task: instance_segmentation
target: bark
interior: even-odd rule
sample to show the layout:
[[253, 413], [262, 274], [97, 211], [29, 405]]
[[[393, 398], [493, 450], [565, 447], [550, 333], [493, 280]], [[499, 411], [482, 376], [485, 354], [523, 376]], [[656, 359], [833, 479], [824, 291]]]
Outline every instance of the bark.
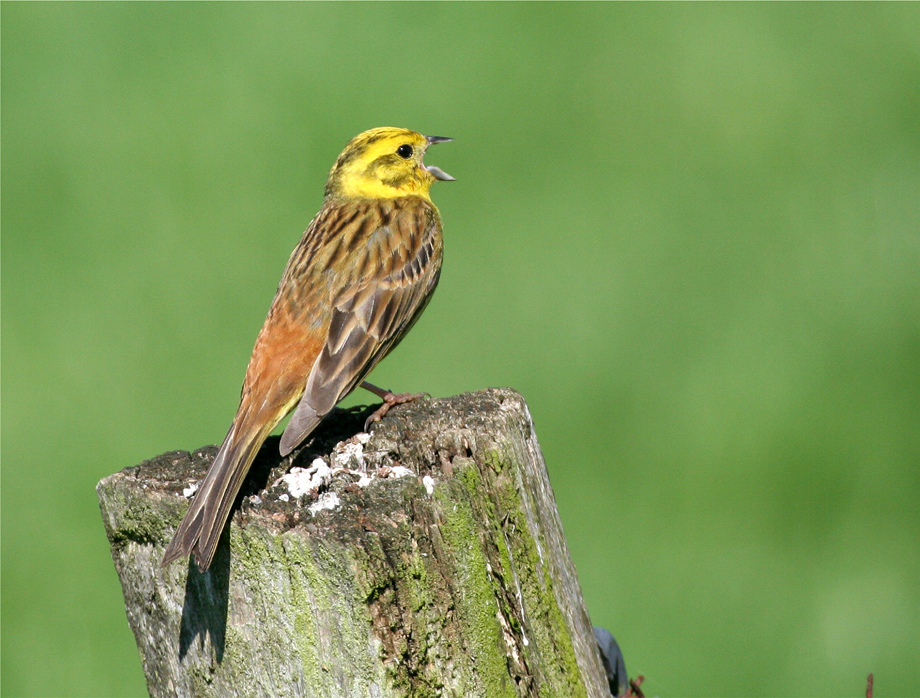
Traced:
[[326, 420], [308, 445], [283, 460], [278, 454], [278, 438], [270, 438], [256, 460], [210, 570], [202, 575], [191, 562], [160, 568], [159, 561], [188, 504], [190, 486], [202, 477], [217, 448], [168, 453], [103, 479], [96, 490], [151, 696], [511, 696], [610, 697], [600, 657], [562, 530], [540, 448], [524, 398], [508, 389], [492, 389], [445, 399], [424, 399], [394, 408], [369, 436], [361, 432], [369, 407], [339, 411]]

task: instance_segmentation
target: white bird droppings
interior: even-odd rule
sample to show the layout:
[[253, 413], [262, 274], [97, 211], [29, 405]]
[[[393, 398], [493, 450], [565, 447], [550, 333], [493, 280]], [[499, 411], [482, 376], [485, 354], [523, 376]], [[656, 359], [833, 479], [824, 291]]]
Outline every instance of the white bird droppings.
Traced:
[[335, 509], [341, 504], [337, 493], [333, 492], [328, 492], [321, 495], [316, 502], [309, 506], [308, 510], [314, 517], [319, 511]]
[[413, 475], [412, 471], [407, 468], [403, 466], [395, 466], [389, 469], [388, 477], [393, 478], [399, 478]]
[[359, 442], [342, 442], [337, 445], [331, 455], [333, 467], [337, 469], [347, 469], [358, 468], [363, 470], [366, 466], [364, 455], [363, 443], [366, 443], [366, 438], [362, 443], [360, 439], [355, 439]]
[[281, 480], [286, 484], [291, 496], [298, 498], [325, 485], [330, 481], [332, 473], [331, 469], [322, 458], [316, 458], [308, 468], [293, 467], [290, 472], [282, 476]]

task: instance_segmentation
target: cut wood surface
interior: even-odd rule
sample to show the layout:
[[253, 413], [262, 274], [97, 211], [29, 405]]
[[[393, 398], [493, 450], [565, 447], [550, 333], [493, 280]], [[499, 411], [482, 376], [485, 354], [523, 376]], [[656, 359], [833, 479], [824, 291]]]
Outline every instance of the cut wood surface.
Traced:
[[444, 399], [423, 399], [393, 409], [368, 435], [361, 432], [370, 407], [336, 411], [304, 447], [283, 460], [278, 454], [278, 439], [270, 437], [257, 458], [210, 570], [201, 575], [190, 561], [159, 567], [161, 556], [217, 448], [171, 452], [103, 479], [97, 488], [106, 529], [151, 696], [455, 696], [493, 698], [504, 696], [610, 697], [596, 643], [564, 537], [541, 452], [524, 399], [511, 389], [491, 389]]

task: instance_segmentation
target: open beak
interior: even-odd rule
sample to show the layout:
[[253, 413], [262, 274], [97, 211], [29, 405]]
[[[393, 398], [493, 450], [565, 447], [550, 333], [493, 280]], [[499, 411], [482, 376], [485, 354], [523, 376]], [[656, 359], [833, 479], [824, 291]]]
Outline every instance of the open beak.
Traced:
[[[437, 179], [443, 181], [455, 181], [455, 178], [434, 165], [423, 165], [423, 167]], [[453, 139], [448, 137], [434, 136], [425, 136], [426, 139], [429, 145], [452, 141]]]

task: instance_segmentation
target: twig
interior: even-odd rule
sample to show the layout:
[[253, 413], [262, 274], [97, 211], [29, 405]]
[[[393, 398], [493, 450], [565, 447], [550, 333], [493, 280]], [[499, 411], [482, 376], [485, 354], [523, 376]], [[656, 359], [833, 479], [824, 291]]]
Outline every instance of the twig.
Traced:
[[644, 694], [641, 689], [641, 685], [645, 679], [644, 675], [639, 675], [634, 679], [629, 680], [629, 688], [623, 698], [644, 698]]

